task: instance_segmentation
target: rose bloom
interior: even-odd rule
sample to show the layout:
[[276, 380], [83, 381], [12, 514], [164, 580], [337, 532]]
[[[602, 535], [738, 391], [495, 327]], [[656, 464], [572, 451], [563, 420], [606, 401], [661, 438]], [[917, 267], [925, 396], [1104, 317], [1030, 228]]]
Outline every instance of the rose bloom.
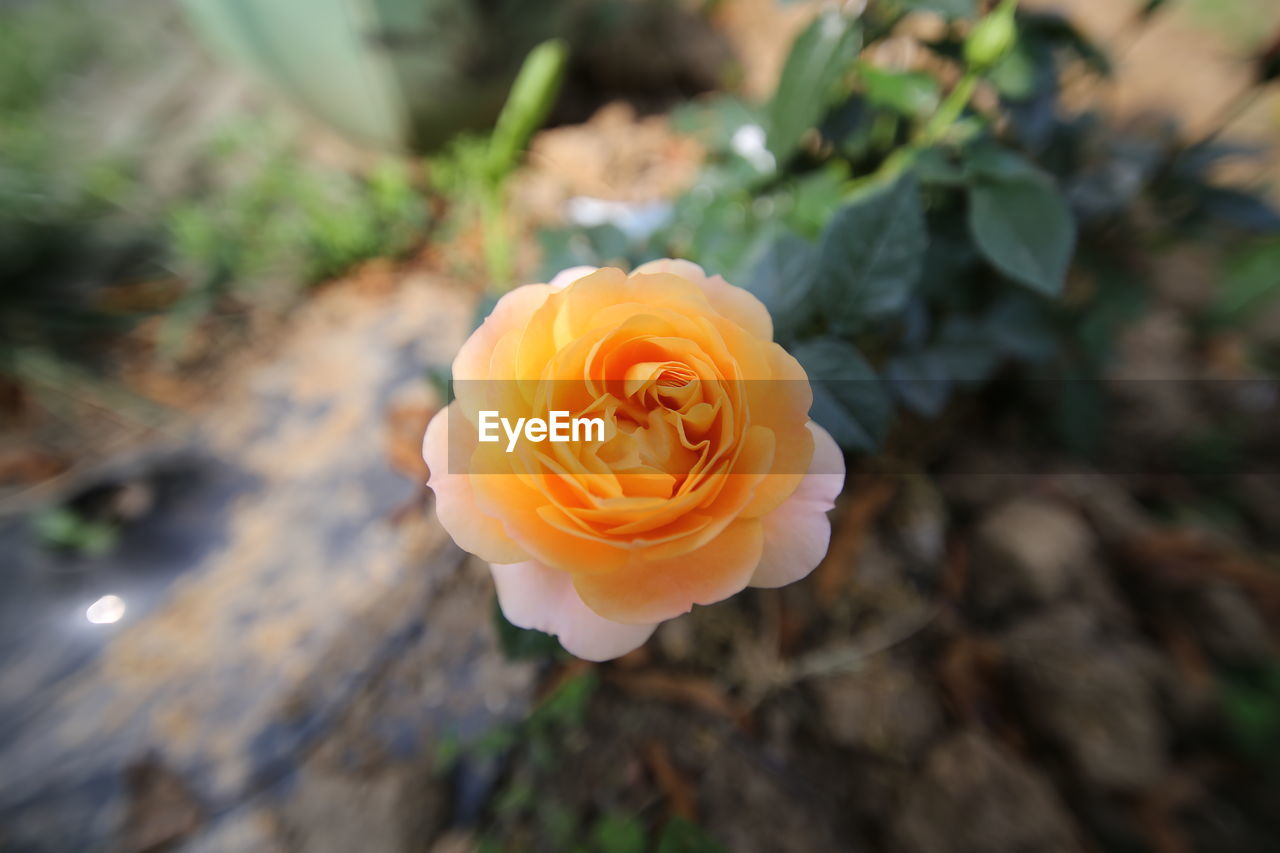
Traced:
[[[831, 437], [807, 417], [812, 398], [806, 374], [797, 361], [773, 341], [772, 317], [756, 297], [687, 261], [660, 259], [626, 274], [617, 269], [573, 268], [547, 283], [522, 286], [506, 294], [460, 350], [452, 366], [456, 400], [432, 419], [423, 442], [439, 519], [460, 547], [490, 562], [501, 608], [512, 624], [554, 634], [569, 653], [591, 660], [613, 659], [642, 645], [661, 621], [726, 598], [749, 586], [778, 587], [806, 576], [825, 555], [831, 533], [827, 514], [844, 482], [844, 459]], [[496, 410], [505, 418], [544, 417], [553, 409], [606, 420], [606, 439], [562, 443], [521, 442], [508, 454], [505, 433], [494, 443], [478, 441], [479, 411]]]

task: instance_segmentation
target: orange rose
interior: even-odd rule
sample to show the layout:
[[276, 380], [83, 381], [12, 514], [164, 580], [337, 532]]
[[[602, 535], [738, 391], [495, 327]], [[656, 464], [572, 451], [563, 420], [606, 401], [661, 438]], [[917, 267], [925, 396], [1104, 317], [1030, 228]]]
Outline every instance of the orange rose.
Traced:
[[[463, 346], [452, 365], [456, 401], [433, 418], [423, 442], [439, 519], [459, 545], [491, 563], [501, 607], [511, 623], [556, 634], [568, 652], [596, 661], [616, 657], [642, 644], [661, 621], [732, 595], [748, 585], [777, 587], [806, 576], [824, 555], [830, 535], [827, 513], [843, 483], [844, 459], [828, 434], [807, 418], [812, 396], [803, 368], [772, 339], [772, 319], [757, 298], [686, 261], [664, 260], [642, 265], [629, 276], [616, 269], [576, 268], [506, 294]], [[543, 433], [488, 435], [480, 428], [497, 414], [511, 423], [551, 419], [552, 412], [604, 421], [604, 436], [585, 433], [576, 441], [543, 442]]]

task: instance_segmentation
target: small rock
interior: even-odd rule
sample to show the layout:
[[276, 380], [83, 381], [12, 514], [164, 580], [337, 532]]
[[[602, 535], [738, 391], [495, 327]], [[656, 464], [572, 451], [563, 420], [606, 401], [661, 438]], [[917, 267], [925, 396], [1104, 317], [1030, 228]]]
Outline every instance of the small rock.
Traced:
[[1165, 723], [1159, 699], [1160, 657], [1128, 635], [1107, 636], [1097, 615], [1085, 606], [1065, 605], [1028, 619], [1006, 634], [1002, 640], [1011, 679], [1030, 726], [1061, 749], [1079, 774], [1092, 785], [1115, 792], [1130, 792], [1145, 789], [1160, 780], [1167, 770]]
[[440, 793], [433, 789], [424, 774], [417, 769], [397, 767], [378, 774], [349, 775], [314, 771], [301, 776], [281, 809], [282, 835], [290, 849], [332, 853], [362, 849], [395, 852], [412, 850], [420, 839], [431, 836], [441, 818]]
[[1136, 501], [1123, 479], [1099, 472], [1082, 464], [1067, 464], [1046, 483], [1053, 492], [1072, 504], [1079, 506], [1104, 545], [1121, 544], [1150, 533], [1155, 525]]
[[817, 850], [860, 849], [848, 842], [849, 827], [835, 825], [822, 805], [827, 793], [818, 779], [788, 778], [766, 771], [739, 751], [720, 749], [707, 755], [701, 788], [701, 815], [703, 824], [713, 838], [735, 853], [807, 853]]
[[1094, 536], [1079, 515], [1057, 504], [1039, 499], [1025, 499], [1004, 504], [985, 518], [978, 531], [971, 565], [971, 592], [976, 606], [989, 613], [1029, 604], [1047, 604], [1065, 595], [1078, 577], [1090, 570], [1094, 555]]
[[927, 746], [943, 726], [942, 711], [932, 690], [909, 668], [881, 656], [862, 670], [820, 680], [815, 685], [822, 722], [834, 742], [907, 763]]
[[1245, 474], [1236, 480], [1238, 489], [1245, 504], [1246, 510], [1253, 518], [1262, 534], [1263, 541], [1280, 547], [1280, 475], [1260, 473], [1259, 474]]
[[204, 822], [206, 815], [190, 788], [176, 772], [152, 756], [130, 767], [126, 776], [131, 796], [128, 814], [125, 822], [123, 848], [130, 851], [148, 851], [170, 847], [192, 835]]
[[479, 847], [471, 834], [460, 830], [450, 830], [439, 837], [430, 848], [430, 853], [473, 853]]
[[946, 502], [936, 485], [928, 477], [912, 476], [904, 478], [890, 511], [889, 521], [895, 541], [906, 555], [920, 567], [938, 572], [945, 553], [948, 516]]
[[1215, 657], [1225, 662], [1245, 664], [1266, 660], [1272, 653], [1270, 634], [1263, 618], [1244, 593], [1237, 587], [1222, 583], [1213, 583], [1199, 590], [1191, 606], [1191, 619], [1195, 634]]
[[1108, 433], [1130, 451], [1126, 464], [1135, 464], [1134, 452], [1140, 454], [1154, 448], [1166, 448], [1203, 428], [1207, 415], [1195, 396], [1195, 383], [1180, 381], [1198, 375], [1198, 366], [1193, 354], [1193, 339], [1188, 323], [1178, 311], [1167, 307], [1150, 310], [1127, 328], [1117, 341], [1116, 354], [1107, 372], [1106, 387], [1113, 404]]
[[1014, 496], [1032, 479], [1024, 462], [1003, 449], [976, 445], [958, 447], [952, 454], [951, 460], [937, 478], [936, 482], [948, 506], [966, 511], [978, 510]]
[[910, 853], [1006, 853], [1074, 851], [1079, 849], [1068, 813], [1050, 783], [1018, 757], [979, 733], [961, 732], [935, 748], [919, 776], [910, 785], [892, 827], [893, 848]]
[[655, 634], [655, 639], [663, 654], [675, 662], [682, 662], [689, 658], [693, 650], [695, 638], [692, 618], [674, 618], [661, 624]]

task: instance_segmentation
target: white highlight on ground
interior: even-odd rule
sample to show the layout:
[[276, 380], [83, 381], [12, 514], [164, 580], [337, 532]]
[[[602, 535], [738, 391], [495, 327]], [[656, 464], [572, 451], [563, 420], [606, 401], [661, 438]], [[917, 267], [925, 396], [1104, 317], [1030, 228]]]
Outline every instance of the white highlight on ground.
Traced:
[[116, 595], [106, 595], [101, 597], [88, 606], [85, 613], [86, 619], [92, 624], [111, 624], [120, 620], [124, 615], [126, 608], [125, 601]]

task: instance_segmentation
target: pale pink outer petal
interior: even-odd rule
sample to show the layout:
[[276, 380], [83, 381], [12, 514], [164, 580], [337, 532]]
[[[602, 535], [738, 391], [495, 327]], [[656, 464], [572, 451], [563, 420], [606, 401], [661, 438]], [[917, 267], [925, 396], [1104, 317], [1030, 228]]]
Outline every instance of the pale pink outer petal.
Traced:
[[548, 282], [548, 286], [553, 290], [558, 291], [563, 289], [578, 280], [592, 273], [596, 272], [599, 268], [594, 266], [582, 265], [566, 269], [558, 273]]
[[482, 513], [477, 505], [469, 477], [464, 473], [449, 473], [449, 411], [459, 404], [453, 403], [436, 413], [429, 424], [423, 441], [423, 457], [430, 470], [428, 484], [435, 492], [435, 507], [437, 518], [459, 547], [488, 561], [501, 562], [514, 562], [529, 559], [528, 553], [509, 538], [500, 521]]
[[555, 635], [566, 650], [579, 658], [594, 661], [604, 661], [624, 655], [643, 644], [655, 630], [656, 625], [633, 625], [614, 622], [601, 617], [585, 605], [575, 590], [568, 574], [545, 566], [535, 560], [511, 564], [495, 564], [491, 566], [500, 605], [508, 621], [519, 627], [539, 630]]
[[459, 350], [452, 365], [452, 377], [455, 381], [490, 379], [489, 372], [490, 362], [495, 348], [502, 337], [524, 328], [532, 316], [553, 291], [548, 284], [528, 284], [513, 289], [502, 296], [481, 325], [475, 329]]
[[824, 557], [829, 544], [831, 529], [827, 513], [831, 509], [844, 484], [845, 467], [842, 453], [827, 431], [811, 421], [808, 426], [814, 438], [814, 453], [806, 476], [793, 494], [777, 509], [763, 517], [764, 535], [763, 555], [750, 582], [753, 587], [776, 588], [797, 581], [808, 575]]
[[766, 340], [773, 340], [773, 324], [768, 309], [749, 291], [731, 284], [719, 275], [709, 277], [700, 266], [689, 261], [678, 259], [658, 259], [641, 265], [634, 270], [632, 274], [648, 274], [667, 273], [674, 274], [700, 285], [712, 306], [721, 314], [733, 321], [754, 336]]

